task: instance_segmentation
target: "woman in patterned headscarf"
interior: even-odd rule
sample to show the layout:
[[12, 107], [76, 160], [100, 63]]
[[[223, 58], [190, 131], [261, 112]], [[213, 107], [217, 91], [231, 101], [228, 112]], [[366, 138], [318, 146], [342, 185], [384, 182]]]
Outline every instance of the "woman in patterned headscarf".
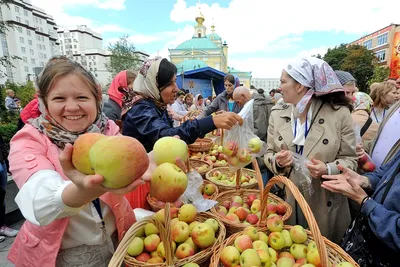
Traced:
[[[284, 175], [290, 179], [297, 185], [309, 204], [323, 235], [335, 242], [340, 241], [350, 222], [350, 213], [347, 198], [341, 195], [329, 192], [321, 188], [321, 177], [325, 174], [339, 174], [338, 164], [354, 170], [357, 168], [357, 157], [355, 151], [356, 143], [350, 111], [350, 100], [346, 98], [343, 88], [331, 67], [324, 61], [314, 57], [294, 61], [287, 65], [282, 72], [281, 79], [281, 90], [284, 102], [274, 106], [270, 115], [267, 142], [268, 149], [264, 158], [267, 166], [275, 175]], [[294, 208], [294, 212], [288, 222], [289, 225], [299, 224], [304, 226], [308, 224], [290, 192], [286, 190], [286, 201]], [[309, 161], [304, 168], [299, 170], [294, 164], [294, 154], [307, 158]]]
[[201, 137], [217, 128], [229, 129], [237, 123], [242, 122], [242, 119], [236, 114], [229, 112], [215, 116], [211, 116], [201, 119], [189, 120], [174, 128], [173, 123], [167, 111], [167, 105], [174, 103], [178, 89], [176, 82], [176, 67], [166, 59], [157, 57], [146, 61], [140, 70], [133, 86], [136, 96], [133, 102], [133, 106], [126, 115], [123, 126], [123, 134], [136, 138], [143, 144], [147, 151], [151, 151], [155, 142], [161, 137], [178, 135], [182, 140], [189, 144], [193, 143], [197, 138]]
[[361, 92], [356, 92], [354, 95], [354, 110], [352, 114], [353, 121], [358, 125], [361, 131], [362, 142], [371, 141], [376, 137], [379, 128], [379, 124], [374, 121], [370, 116], [373, 105], [373, 101], [369, 95], [365, 93]]

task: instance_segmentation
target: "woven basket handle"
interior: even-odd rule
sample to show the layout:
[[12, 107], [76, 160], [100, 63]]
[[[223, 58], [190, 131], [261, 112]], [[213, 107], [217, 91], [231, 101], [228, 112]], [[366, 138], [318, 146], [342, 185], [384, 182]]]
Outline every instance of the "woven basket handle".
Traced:
[[[309, 226], [317, 247], [319, 254], [321, 262], [321, 266], [330, 266], [329, 263], [328, 256], [326, 248], [325, 243], [322, 236], [313, 214], [309, 206], [304, 198], [294, 183], [285, 177], [281, 176], [276, 176], [271, 179], [268, 183], [265, 188], [265, 194], [262, 202], [265, 202], [265, 206], [268, 199], [268, 194], [273, 185], [278, 183], [282, 183], [290, 190], [300, 207], [306, 219]], [[266, 209], [263, 208], [261, 218], [266, 219]]]
[[173, 260], [174, 262], [174, 252], [173, 254], [171, 243], [172, 245], [171, 225], [171, 212], [170, 214], [171, 207], [171, 203], [167, 202], [164, 207], [165, 213], [165, 231], [162, 237], [162, 241], [164, 246], [166, 262], [165, 263], [167, 267], [172, 266], [170, 267], [174, 267]]
[[219, 145], [223, 146], [224, 142], [224, 129], [220, 128], [222, 129], [218, 129], [220, 132], [220, 140], [221, 144]]

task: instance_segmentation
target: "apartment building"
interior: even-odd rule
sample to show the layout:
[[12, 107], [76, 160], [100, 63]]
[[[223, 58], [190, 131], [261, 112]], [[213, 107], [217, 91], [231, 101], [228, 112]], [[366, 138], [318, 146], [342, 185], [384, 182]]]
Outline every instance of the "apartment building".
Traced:
[[22, 59], [11, 60], [15, 68], [8, 67], [6, 68], [2, 67], [2, 71], [7, 75], [0, 75], [0, 85], [8, 81], [18, 83], [24, 83], [29, 80], [34, 80], [48, 60], [54, 55], [59, 54], [57, 38], [57, 26], [52, 16], [48, 14], [43, 10], [33, 5], [27, 0], [16, 0], [7, 7], [6, 5], [1, 5], [0, 9], [0, 20], [7, 21], [14, 27], [10, 27], [5, 36], [0, 34], [0, 57], [5, 56], [17, 56]]
[[400, 24], [390, 24], [389, 26], [385, 27], [358, 39], [349, 44], [355, 44], [362, 45], [371, 50], [375, 53], [381, 65], [390, 67], [391, 71], [390, 76], [394, 78], [400, 77]]

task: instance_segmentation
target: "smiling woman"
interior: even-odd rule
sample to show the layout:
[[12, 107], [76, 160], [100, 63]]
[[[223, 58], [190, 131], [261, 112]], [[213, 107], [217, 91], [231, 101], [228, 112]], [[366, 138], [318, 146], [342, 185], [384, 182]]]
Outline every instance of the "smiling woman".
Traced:
[[[135, 221], [133, 211], [124, 195], [150, 180], [151, 171], [155, 164], [151, 163], [142, 179], [137, 179], [127, 186], [119, 189], [110, 189], [102, 186], [104, 179], [100, 174], [86, 175], [76, 170], [71, 161], [73, 150], [72, 145], [80, 135], [87, 133], [97, 133], [109, 136], [119, 135], [119, 129], [113, 121], [107, 119], [102, 112], [101, 92], [94, 77], [79, 64], [64, 57], [52, 58], [37, 79], [39, 108], [41, 112], [40, 116], [30, 121], [11, 139], [9, 161], [13, 179], [20, 189], [15, 201], [26, 220], [14, 242], [8, 256], [9, 260], [17, 266], [32, 266], [37, 267], [56, 266], [60, 267], [71, 266], [83, 267], [106, 266], [113, 255], [112, 251], [118, 239], [120, 240]], [[134, 191], [133, 198], [145, 201], [146, 194]]]
[[176, 67], [166, 59], [156, 57], [145, 62], [140, 71], [133, 85], [134, 90], [137, 94], [136, 100], [132, 107], [127, 114], [123, 126], [123, 134], [136, 138], [142, 143], [148, 152], [152, 150], [155, 142], [160, 138], [166, 136], [178, 136], [187, 143], [191, 144], [198, 138], [217, 128], [229, 129], [236, 124], [243, 121], [238, 115], [231, 112], [227, 112], [212, 117], [210, 116], [202, 119], [188, 120], [178, 127], [173, 128], [173, 121], [169, 116], [167, 110], [167, 105], [174, 103], [177, 93], [179, 89], [176, 84]]

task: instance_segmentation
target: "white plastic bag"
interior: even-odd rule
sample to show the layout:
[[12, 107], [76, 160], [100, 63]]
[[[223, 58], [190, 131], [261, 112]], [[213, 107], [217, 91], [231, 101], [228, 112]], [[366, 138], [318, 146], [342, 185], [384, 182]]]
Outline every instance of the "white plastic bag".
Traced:
[[200, 191], [200, 187], [201, 187], [203, 183], [203, 179], [201, 175], [197, 172], [196, 171], [192, 171], [188, 173], [187, 172], [188, 182], [187, 189], [181, 197], [182, 202], [185, 204], [193, 204], [196, 208], [198, 212], [203, 212], [207, 211], [217, 204], [218, 202], [213, 200], [205, 199], [201, 193]]
[[310, 196], [315, 192], [312, 186], [312, 178], [309, 171], [308, 167], [305, 165], [311, 163], [307, 158], [299, 154], [295, 153], [293, 153], [293, 175], [298, 178], [299, 178], [299, 183], [298, 187], [301, 193], [305, 196]]
[[227, 158], [227, 161], [230, 166], [231, 170], [237, 170], [251, 163], [254, 158], [262, 156], [266, 153], [267, 147], [266, 143], [262, 141], [259, 137], [254, 134], [254, 129], [253, 108], [254, 100], [251, 100], [246, 103], [241, 111], [238, 115], [242, 117], [243, 121], [243, 126], [236, 125], [226, 132], [224, 139], [223, 151]]

